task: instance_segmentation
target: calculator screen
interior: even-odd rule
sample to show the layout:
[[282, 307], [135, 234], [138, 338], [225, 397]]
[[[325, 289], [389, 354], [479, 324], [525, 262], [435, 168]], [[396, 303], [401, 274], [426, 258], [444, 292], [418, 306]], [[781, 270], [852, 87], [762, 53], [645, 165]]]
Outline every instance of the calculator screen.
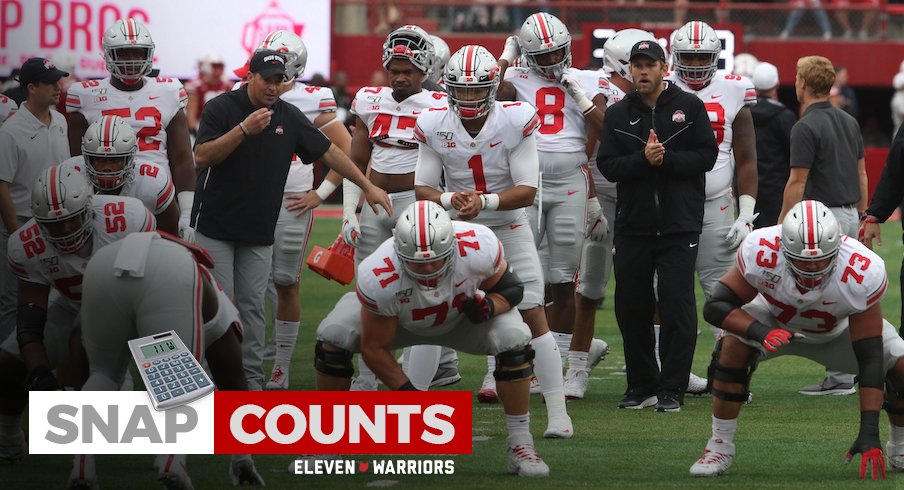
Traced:
[[141, 347], [142, 354], [148, 358], [156, 356], [176, 350], [177, 348], [173, 340], [167, 340], [156, 343], [145, 345]]

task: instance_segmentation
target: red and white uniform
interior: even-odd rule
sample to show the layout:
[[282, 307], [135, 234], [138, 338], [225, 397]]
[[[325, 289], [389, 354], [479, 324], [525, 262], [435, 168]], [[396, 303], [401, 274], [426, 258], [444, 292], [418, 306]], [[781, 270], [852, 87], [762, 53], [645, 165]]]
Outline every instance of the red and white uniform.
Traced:
[[842, 235], [834, 272], [823, 280], [825, 284], [820, 288], [804, 292], [798, 288], [781, 252], [780, 225], [754, 230], [743, 242], [737, 253], [737, 264], [746, 281], [760, 292], [751, 305], [767, 308], [778, 325], [790, 331], [802, 335], [795, 342], [819, 344], [828, 342], [842, 333], [848, 327], [848, 316], [864, 311], [881, 300], [888, 287], [888, 281], [884, 262], [880, 257], [853, 238]]
[[[117, 195], [135, 198], [141, 201], [155, 216], [160, 214], [167, 209], [175, 197], [174, 187], [170, 175], [160, 166], [149, 161], [141, 163], [135, 162], [132, 179], [124, 184]], [[88, 178], [84, 156], [75, 156], [63, 162], [61, 168], [71, 168]]]
[[0, 94], [0, 125], [1, 125], [18, 110], [18, 106], [15, 101], [4, 95]]
[[[336, 112], [337, 106], [331, 89], [326, 87], [310, 86], [297, 81], [290, 90], [281, 95], [281, 99], [297, 107], [309, 119], [313, 122], [321, 113]], [[285, 187], [285, 193], [300, 193], [312, 190], [314, 177], [313, 165], [303, 165], [300, 159], [294, 158], [291, 164]]]
[[198, 114], [200, 115], [205, 104], [217, 96], [230, 90], [233, 84], [227, 81], [221, 80], [215, 85], [210, 85], [206, 83], [201, 79], [197, 79], [189, 81], [185, 85], [185, 90], [187, 94], [197, 95], [196, 101]]
[[143, 85], [138, 91], [122, 91], [113, 87], [109, 77], [101, 80], [89, 80], [71, 85], [66, 98], [66, 107], [68, 112], [79, 112], [83, 114], [89, 125], [104, 115], [115, 115], [124, 118], [136, 132], [138, 143], [138, 157], [142, 160], [150, 160], [169, 171], [166, 127], [179, 111], [185, 108], [187, 100], [186, 92], [179, 79], [159, 77], [155, 78], [145, 77]]

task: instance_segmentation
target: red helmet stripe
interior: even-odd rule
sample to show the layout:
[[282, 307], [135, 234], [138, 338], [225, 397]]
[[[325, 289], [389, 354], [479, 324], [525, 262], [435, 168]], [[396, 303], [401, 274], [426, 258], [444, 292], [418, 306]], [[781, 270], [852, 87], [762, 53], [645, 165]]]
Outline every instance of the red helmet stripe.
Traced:
[[417, 226], [418, 246], [419, 250], [426, 252], [428, 248], [427, 228], [428, 224], [427, 215], [426, 202], [421, 201], [418, 203], [417, 220]]
[[539, 28], [541, 36], [544, 42], [548, 42], [551, 36], [550, 29], [547, 24], [546, 20], [542, 13], [535, 14], [536, 22]]
[[815, 247], [816, 243], [816, 219], [815, 206], [813, 205], [813, 201], [805, 201], [805, 218], [804, 223], [806, 235], [806, 245], [809, 247]]
[[58, 194], [59, 192], [59, 188], [57, 180], [59, 167], [55, 165], [50, 167], [50, 172], [48, 177], [49, 183], [49, 189], [51, 204], [51, 209], [58, 210], [61, 204], [61, 200]]
[[475, 69], [473, 61], [474, 56], [477, 46], [473, 45], [469, 45], [465, 53], [465, 64], [464, 69], [465, 75], [473, 75], [474, 69]]
[[127, 30], [127, 34], [128, 38], [133, 39], [136, 37], [137, 27], [134, 23], [133, 19], [129, 18], [126, 22]]
[[276, 31], [267, 35], [262, 44], [262, 48], [268, 49], [270, 48], [270, 44], [273, 42], [273, 38], [277, 35], [278, 31]]
[[695, 44], [701, 44], [701, 27], [699, 21], [694, 21], [692, 24], [693, 33], [692, 42]]
[[103, 121], [101, 146], [112, 146], [112, 135], [113, 117], [104, 117]]

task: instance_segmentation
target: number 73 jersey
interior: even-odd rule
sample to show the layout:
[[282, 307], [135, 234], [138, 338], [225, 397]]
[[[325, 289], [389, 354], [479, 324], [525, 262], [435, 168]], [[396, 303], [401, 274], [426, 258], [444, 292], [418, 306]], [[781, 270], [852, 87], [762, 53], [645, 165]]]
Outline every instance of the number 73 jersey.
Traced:
[[737, 253], [737, 264], [746, 281], [760, 292], [754, 301], [768, 307], [773, 317], [780, 326], [802, 335], [801, 341], [809, 343], [824, 343], [841, 334], [848, 325], [848, 316], [865, 311], [881, 299], [887, 289], [888, 283], [884, 260], [855, 239], [842, 234], [834, 271], [824, 281], [820, 288], [804, 292], [799, 289], [781, 251], [780, 237], [781, 225], [755, 230], [745, 239]]
[[393, 239], [388, 239], [359, 265], [357, 273], [357, 295], [363, 307], [378, 315], [398, 318], [399, 326], [419, 335], [430, 336], [443, 334], [455, 327], [463, 317], [461, 304], [465, 299], [473, 297], [483, 281], [495, 274], [502, 264], [503, 252], [501, 243], [490, 229], [482, 225], [457, 221], [452, 221], [457, 243], [456, 250], [448, 260], [454, 260], [452, 271], [435, 289], [424, 289], [412, 278], [402, 271], [401, 261], [394, 250]]

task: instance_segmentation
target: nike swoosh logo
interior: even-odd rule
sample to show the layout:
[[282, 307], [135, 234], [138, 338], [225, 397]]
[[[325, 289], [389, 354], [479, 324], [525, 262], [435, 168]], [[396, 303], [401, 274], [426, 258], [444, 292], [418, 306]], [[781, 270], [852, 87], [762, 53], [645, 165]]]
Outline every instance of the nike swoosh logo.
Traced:
[[497, 141], [499, 142], [491, 143], [490, 142], [490, 146], [491, 148], [496, 146], [502, 143], [502, 141]]
[[717, 99], [722, 97], [721, 93], [720, 95], [713, 95], [712, 94], [711, 99]]
[[694, 248], [697, 247], [698, 243], [690, 243], [689, 246], [690, 248]]
[[148, 96], [149, 100], [154, 100], [160, 98], [160, 96]]
[[464, 280], [462, 280], [462, 281], [455, 284], [454, 287], [458, 288], [459, 287], [465, 282], [468, 280], [466, 279]]
[[30, 137], [31, 140], [35, 139], [38, 135], [39, 134], [36, 134]]
[[511, 229], [514, 230], [524, 225], [523, 224], [522, 222], [521, 224], [511, 225], [510, 226]]
[[567, 191], [567, 195], [570, 196], [575, 194], [579, 191]]
[[720, 211], [723, 211], [727, 209], [728, 207], [728, 205], [724, 206], [720, 206]]
[[640, 122], [641, 119], [640, 118], [634, 121], [630, 121], [630, 125], [635, 125]]

